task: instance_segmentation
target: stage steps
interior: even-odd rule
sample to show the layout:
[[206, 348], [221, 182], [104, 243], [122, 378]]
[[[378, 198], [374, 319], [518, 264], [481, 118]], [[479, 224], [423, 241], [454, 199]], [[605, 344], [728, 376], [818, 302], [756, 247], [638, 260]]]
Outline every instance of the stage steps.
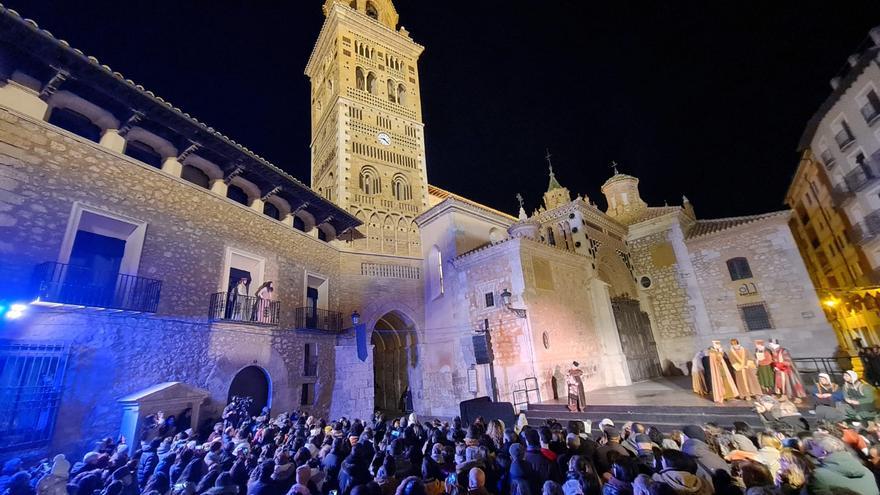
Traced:
[[741, 421], [755, 428], [764, 429], [761, 419], [750, 407], [724, 406], [679, 406], [637, 405], [589, 405], [584, 412], [570, 412], [564, 403], [552, 402], [527, 405], [526, 415], [531, 425], [539, 425], [552, 418], [565, 425], [569, 420], [592, 420], [595, 429], [602, 418], [610, 418], [618, 427], [629, 421], [634, 421], [649, 425], [654, 425], [666, 432], [691, 424], [700, 425], [711, 421], [722, 427], [732, 427], [734, 422]]

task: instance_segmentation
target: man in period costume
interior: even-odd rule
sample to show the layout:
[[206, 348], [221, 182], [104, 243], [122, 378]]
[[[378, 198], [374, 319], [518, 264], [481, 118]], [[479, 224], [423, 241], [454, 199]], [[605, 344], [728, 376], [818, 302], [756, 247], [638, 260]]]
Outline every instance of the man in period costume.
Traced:
[[717, 403], [722, 403], [726, 400], [737, 397], [739, 393], [732, 377], [725, 358], [725, 354], [720, 341], [712, 341], [712, 345], [707, 352], [709, 360], [713, 401]]
[[246, 311], [248, 292], [248, 278], [242, 277], [230, 290], [228, 294], [228, 299], [227, 312], [231, 307], [233, 312], [231, 316], [233, 320], [243, 321], [247, 315]]
[[730, 339], [731, 346], [728, 355], [729, 360], [734, 370], [734, 377], [740, 398], [747, 400], [751, 400], [752, 396], [757, 396], [762, 394], [762, 390], [758, 380], [756, 363], [747, 349], [742, 346], [737, 339]]
[[583, 411], [585, 404], [585, 392], [582, 380], [583, 371], [579, 369], [579, 363], [574, 360], [573, 366], [568, 372], [566, 379], [568, 392], [569, 409], [573, 411]]
[[775, 389], [775, 373], [772, 364], [773, 361], [771, 352], [765, 346], [764, 340], [755, 340], [756, 351], [755, 351], [758, 381], [764, 393], [772, 393]]
[[771, 352], [773, 367], [775, 371], [775, 391], [777, 395], [783, 395], [788, 397], [796, 402], [800, 402], [806, 395], [801, 378], [792, 360], [788, 350], [780, 346], [779, 341], [774, 339], [768, 346]]

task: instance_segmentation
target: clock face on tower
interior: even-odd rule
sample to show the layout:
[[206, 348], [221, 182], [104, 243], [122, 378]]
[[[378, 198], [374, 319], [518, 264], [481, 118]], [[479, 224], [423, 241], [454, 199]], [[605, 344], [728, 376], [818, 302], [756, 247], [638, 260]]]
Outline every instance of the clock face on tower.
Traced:
[[377, 136], [377, 140], [381, 145], [385, 146], [389, 146], [391, 143], [391, 138], [388, 134], [383, 132], [384, 133], [379, 133]]

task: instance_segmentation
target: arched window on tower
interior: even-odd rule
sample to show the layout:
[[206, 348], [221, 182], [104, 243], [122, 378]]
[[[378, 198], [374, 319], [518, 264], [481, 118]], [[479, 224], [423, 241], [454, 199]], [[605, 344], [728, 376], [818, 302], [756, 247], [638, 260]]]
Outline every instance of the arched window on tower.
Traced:
[[358, 90], [365, 91], [366, 89], [366, 77], [364, 71], [361, 67], [356, 67], [356, 86]]
[[398, 93], [397, 102], [402, 105], [406, 105], [407, 94], [406, 87], [402, 84], [400, 84], [397, 89], [397, 95]]
[[369, 72], [366, 80], [367, 86], [367, 90], [370, 94], [375, 95], [378, 93], [377, 81], [377, 77], [373, 72]]
[[366, 5], [366, 14], [370, 17], [376, 20], [379, 20], [379, 11], [371, 1], [368, 1]]
[[388, 100], [393, 103], [397, 102], [396, 97], [396, 90], [395, 83], [392, 79], [388, 79], [387, 84], [387, 88]]
[[554, 246], [556, 245], [555, 235], [554, 234], [552, 227], [548, 227], [547, 230], [547, 241], [549, 245]]
[[359, 180], [359, 187], [362, 192], [369, 195], [374, 194], [379, 194], [381, 191], [381, 181], [378, 173], [373, 167], [366, 166], [361, 169]]
[[398, 174], [392, 180], [392, 193], [395, 199], [399, 201], [407, 201], [412, 199], [411, 187], [408, 182], [405, 176]]

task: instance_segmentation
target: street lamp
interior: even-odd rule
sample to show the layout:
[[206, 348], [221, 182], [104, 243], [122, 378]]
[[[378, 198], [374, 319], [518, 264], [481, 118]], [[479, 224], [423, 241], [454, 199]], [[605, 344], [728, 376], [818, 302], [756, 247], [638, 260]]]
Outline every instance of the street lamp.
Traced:
[[355, 310], [351, 315], [351, 319], [353, 327], [358, 325], [360, 320], [360, 316], [361, 316], [357, 310]]
[[527, 310], [520, 308], [513, 308], [511, 305], [511, 300], [512, 294], [506, 287], [500, 295], [505, 308], [515, 313], [518, 318], [523, 318], [523, 319], [527, 317]]

